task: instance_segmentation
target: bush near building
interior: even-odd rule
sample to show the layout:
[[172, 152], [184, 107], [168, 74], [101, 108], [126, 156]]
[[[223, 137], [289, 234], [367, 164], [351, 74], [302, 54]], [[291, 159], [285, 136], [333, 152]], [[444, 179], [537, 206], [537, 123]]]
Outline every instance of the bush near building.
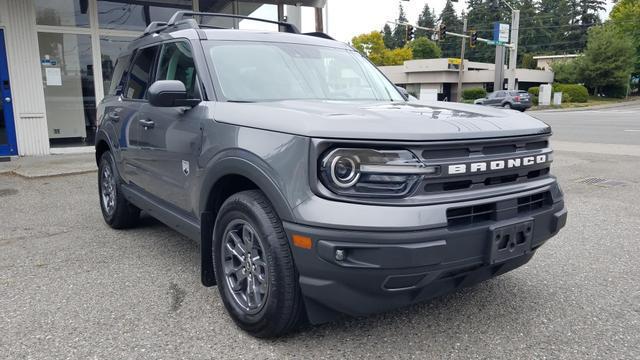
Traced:
[[539, 102], [539, 87], [535, 86], [537, 87], [531, 87], [527, 90], [530, 95], [531, 95], [532, 99], [531, 99], [533, 104], [538, 104]]
[[584, 103], [588, 102], [589, 96], [588, 90], [585, 86], [577, 84], [553, 84], [553, 92], [563, 92], [563, 102], [578, 103]]
[[467, 89], [463, 89], [462, 96], [464, 100], [474, 100], [486, 97], [487, 93], [485, 89], [481, 88], [471, 88]]

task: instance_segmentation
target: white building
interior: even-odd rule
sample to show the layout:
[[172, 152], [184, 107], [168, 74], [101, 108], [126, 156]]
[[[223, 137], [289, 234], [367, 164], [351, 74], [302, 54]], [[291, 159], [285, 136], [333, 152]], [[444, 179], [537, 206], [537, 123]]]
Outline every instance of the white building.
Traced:
[[564, 55], [552, 55], [534, 56], [533, 59], [537, 61], [537, 68], [545, 70], [552, 70], [551, 68], [553, 63], [566, 61], [574, 59], [581, 55], [575, 54], [566, 54]]
[[[393, 82], [404, 87], [411, 93], [417, 95], [437, 92], [439, 100], [455, 101], [457, 97], [457, 88], [459, 73], [458, 65], [451, 62], [455, 59], [440, 58], [442, 59], [427, 59], [406, 61], [403, 65], [379, 67], [383, 73]], [[465, 59], [462, 81], [462, 89], [479, 87], [484, 88], [488, 91], [493, 91], [495, 64], [472, 62]], [[523, 69], [516, 69], [516, 89], [527, 89], [532, 86], [553, 82], [554, 73], [550, 71]]]
[[[287, 20], [308, 31], [321, 30], [323, 21], [322, 12], [315, 11], [324, 7], [327, 0], [89, 0], [0, 0], [0, 156], [17, 155], [43, 155], [55, 152], [57, 147], [92, 146], [96, 123], [96, 104], [102, 99], [111, 79], [115, 59], [131, 40], [139, 36], [151, 21], [167, 21], [176, 10], [189, 10], [247, 15], [274, 20]], [[239, 27], [254, 27], [256, 23], [241, 21]], [[316, 20], [318, 24], [302, 24], [302, 18]]]

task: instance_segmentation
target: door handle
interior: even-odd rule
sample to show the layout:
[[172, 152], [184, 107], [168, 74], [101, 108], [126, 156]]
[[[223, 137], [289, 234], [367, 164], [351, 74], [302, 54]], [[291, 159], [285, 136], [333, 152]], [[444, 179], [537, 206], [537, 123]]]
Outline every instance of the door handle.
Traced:
[[142, 127], [146, 129], [153, 128], [155, 125], [154, 121], [151, 120], [141, 119], [140, 118], [139, 123]]

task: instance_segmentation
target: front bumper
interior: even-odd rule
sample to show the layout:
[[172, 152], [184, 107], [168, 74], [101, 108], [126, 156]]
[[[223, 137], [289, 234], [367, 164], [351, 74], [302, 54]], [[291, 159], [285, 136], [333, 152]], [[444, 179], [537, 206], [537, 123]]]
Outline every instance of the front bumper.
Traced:
[[[525, 264], [542, 244], [558, 232], [566, 224], [567, 212], [559, 189], [554, 183], [556, 191], [550, 191], [552, 197], [546, 206], [520, 215], [498, 218], [494, 221], [487, 221], [473, 225], [458, 227], [442, 226], [420, 230], [393, 231], [365, 230], [353, 230], [285, 223], [285, 229], [290, 239], [294, 234], [310, 237], [313, 241], [313, 247], [308, 250], [292, 246], [293, 254], [300, 276], [300, 281], [309, 319], [314, 324], [333, 320], [340, 313], [357, 316], [380, 312], [426, 300], [449, 292], [455, 289], [472, 285], [504, 273]], [[526, 250], [507, 258], [495, 256], [491, 241], [497, 229], [523, 227], [519, 224], [532, 225], [532, 231], [526, 243]], [[336, 260], [336, 250], [343, 250], [344, 259]], [[475, 202], [491, 202], [492, 198]]]

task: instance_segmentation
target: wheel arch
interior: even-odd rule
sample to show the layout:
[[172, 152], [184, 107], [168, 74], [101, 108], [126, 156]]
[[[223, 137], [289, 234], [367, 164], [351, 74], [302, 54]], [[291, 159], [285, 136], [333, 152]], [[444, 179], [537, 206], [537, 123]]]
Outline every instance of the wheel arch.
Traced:
[[263, 192], [281, 219], [291, 221], [293, 217], [291, 209], [283, 193], [275, 181], [268, 174], [268, 166], [255, 155], [250, 155], [255, 158], [248, 160], [244, 154], [243, 157], [237, 156], [230, 156], [216, 161], [214, 165], [208, 168], [200, 196], [200, 213], [207, 211], [212, 212], [214, 220], [217, 216], [217, 212], [224, 201], [233, 194], [242, 191], [256, 189]]

